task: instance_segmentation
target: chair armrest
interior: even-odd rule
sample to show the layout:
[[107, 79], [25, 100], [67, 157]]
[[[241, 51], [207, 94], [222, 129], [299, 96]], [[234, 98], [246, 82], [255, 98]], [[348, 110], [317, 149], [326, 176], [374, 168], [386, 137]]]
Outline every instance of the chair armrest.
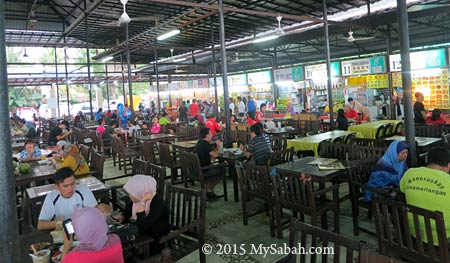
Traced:
[[334, 190], [339, 188], [339, 185], [338, 184], [334, 184], [334, 185], [321, 189], [314, 191], [313, 194], [315, 196], [321, 196], [327, 193], [327, 192], [331, 192], [334, 191]]
[[196, 220], [181, 228], [171, 232], [164, 236], [160, 239], [159, 243], [162, 244], [174, 238], [179, 236], [184, 233], [198, 226], [200, 221]]

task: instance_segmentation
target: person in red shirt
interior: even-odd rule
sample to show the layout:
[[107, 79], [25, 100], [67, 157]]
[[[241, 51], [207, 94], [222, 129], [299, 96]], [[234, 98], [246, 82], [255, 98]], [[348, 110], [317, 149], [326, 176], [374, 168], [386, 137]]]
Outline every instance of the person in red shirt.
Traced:
[[188, 109], [191, 117], [191, 121], [197, 120], [198, 119], [199, 111], [199, 107], [196, 101], [196, 99], [193, 99], [191, 104], [190, 104]]
[[260, 111], [256, 112], [255, 116], [257, 124], [258, 123], [259, 123], [265, 118], [264, 113], [266, 110], [266, 103], [265, 105], [264, 103], [260, 105]]
[[357, 121], [358, 119], [358, 113], [349, 106], [347, 105], [344, 106], [345, 117], [351, 119], [353, 119]]
[[222, 126], [216, 121], [216, 116], [214, 115], [210, 115], [210, 118], [206, 120], [205, 125], [206, 127], [210, 129], [210, 131], [213, 137], [213, 140], [215, 140], [219, 139], [217, 135], [217, 133], [221, 131], [222, 130]]
[[441, 117], [441, 110], [437, 109], [435, 109], [432, 111], [432, 115], [426, 119], [426, 123], [429, 124], [437, 125], [441, 125], [445, 124], [445, 122]]

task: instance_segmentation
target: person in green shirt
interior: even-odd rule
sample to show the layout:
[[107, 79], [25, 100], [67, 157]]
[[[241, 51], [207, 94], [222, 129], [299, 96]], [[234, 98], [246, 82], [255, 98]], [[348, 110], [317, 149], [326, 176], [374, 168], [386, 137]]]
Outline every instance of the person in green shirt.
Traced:
[[159, 120], [159, 124], [162, 125], [166, 125], [171, 124], [171, 121], [167, 115], [168, 114], [164, 112], [163, 114], [162, 112], [162, 116]]
[[[408, 204], [432, 211], [440, 211], [443, 213], [447, 237], [450, 237], [450, 208], [449, 204], [450, 198], [450, 153], [445, 147], [434, 147], [428, 151], [428, 162], [427, 167], [411, 168], [404, 174], [400, 182], [400, 189], [405, 195], [407, 205]], [[425, 226], [423, 220], [420, 220], [421, 235], [426, 242]], [[435, 224], [431, 224], [433, 231], [433, 240], [434, 245], [438, 245], [437, 235], [435, 229]], [[409, 217], [410, 229], [414, 237], [415, 233], [414, 223], [411, 216]]]

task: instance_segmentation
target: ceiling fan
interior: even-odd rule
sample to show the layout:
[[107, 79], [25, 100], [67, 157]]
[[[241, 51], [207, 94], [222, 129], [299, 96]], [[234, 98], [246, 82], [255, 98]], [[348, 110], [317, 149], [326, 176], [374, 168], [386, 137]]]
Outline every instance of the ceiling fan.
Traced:
[[281, 36], [285, 34], [284, 30], [282, 29], [281, 24], [282, 16], [278, 15], [276, 18], [278, 22], [278, 27], [275, 32], [276, 35]]
[[232, 57], [230, 56], [231, 61], [228, 63], [233, 64], [237, 64], [241, 62], [251, 61], [255, 60], [249, 57], [245, 58], [244, 56], [244, 58], [240, 57], [240, 56], [239, 52], [235, 52], [234, 57]]
[[363, 37], [358, 37], [356, 39], [353, 35], [353, 31], [350, 29], [348, 33], [348, 37], [345, 38], [347, 41], [351, 43], [355, 41], [361, 41], [373, 39], [375, 38], [375, 36]]
[[119, 18], [117, 19], [119, 20], [114, 20], [105, 24], [102, 25], [106, 26], [115, 27], [119, 27], [123, 24], [127, 24], [133, 21], [153, 21], [158, 22], [156, 21], [160, 18], [156, 16], [154, 16], [134, 17], [130, 18], [126, 11], [126, 5], [128, 2], [128, 0], [120, 0], [123, 6], [123, 12]]

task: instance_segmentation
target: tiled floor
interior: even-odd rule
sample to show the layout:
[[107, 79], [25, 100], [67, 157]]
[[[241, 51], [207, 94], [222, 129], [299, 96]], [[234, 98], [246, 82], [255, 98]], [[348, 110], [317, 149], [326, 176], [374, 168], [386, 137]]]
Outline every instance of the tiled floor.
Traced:
[[[228, 191], [229, 201], [225, 202], [223, 198], [212, 202], [208, 202], [206, 212], [207, 224], [206, 243], [210, 245], [213, 249], [213, 253], [206, 256], [207, 262], [217, 263], [226, 262], [253, 262], [258, 263], [267, 262], [275, 262], [284, 255], [257, 253], [252, 253], [252, 248], [256, 248], [260, 245], [267, 246], [277, 243], [277, 247], [288, 243], [289, 231], [285, 230], [283, 233], [283, 239], [271, 238], [269, 230], [269, 220], [265, 213], [261, 213], [249, 218], [248, 226], [244, 226], [242, 221], [241, 202], [234, 202], [232, 186], [231, 181], [229, 181]], [[340, 215], [340, 233], [345, 236], [366, 242], [370, 246], [377, 248], [376, 237], [362, 232], [356, 238], [353, 234], [353, 230], [351, 214], [350, 201], [346, 201], [341, 204]], [[105, 177], [116, 176], [124, 173], [113, 166], [110, 159], [105, 165]], [[199, 251], [195, 251], [177, 261], [184, 263], [195, 263], [199, 262]], [[367, 215], [361, 213], [361, 225], [375, 232], [375, 227], [373, 222], [367, 220]], [[231, 253], [225, 254], [218, 254], [220, 248], [227, 249], [236, 250], [236, 254]], [[250, 209], [260, 209], [263, 204], [255, 202], [250, 202]], [[215, 190], [219, 195], [223, 189], [219, 184]], [[332, 225], [332, 219], [328, 222]], [[126, 178], [120, 181], [125, 182]], [[328, 216], [332, 216], [331, 212]]]

